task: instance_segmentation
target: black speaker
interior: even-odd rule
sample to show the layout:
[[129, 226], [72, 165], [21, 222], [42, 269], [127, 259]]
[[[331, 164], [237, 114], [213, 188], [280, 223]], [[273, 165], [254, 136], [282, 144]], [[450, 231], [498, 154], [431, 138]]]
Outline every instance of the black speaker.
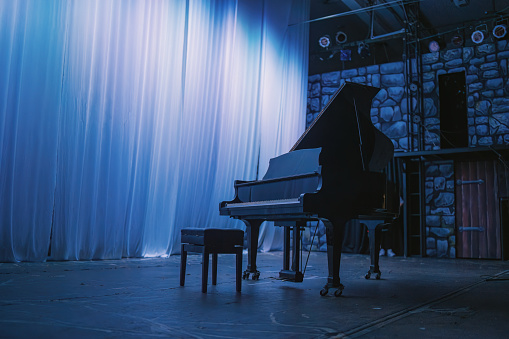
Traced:
[[439, 75], [439, 95], [441, 148], [455, 148], [468, 147], [468, 129], [467, 110], [466, 87], [466, 80], [464, 72], [454, 73]]

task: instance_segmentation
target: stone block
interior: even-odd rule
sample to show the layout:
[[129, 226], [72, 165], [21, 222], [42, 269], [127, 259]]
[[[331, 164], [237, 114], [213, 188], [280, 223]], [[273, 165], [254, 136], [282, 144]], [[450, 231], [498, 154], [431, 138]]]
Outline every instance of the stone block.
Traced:
[[383, 103], [381, 103], [380, 107], [393, 107], [397, 105], [397, 104], [394, 100], [390, 99], [385, 100]]
[[323, 87], [322, 90], [322, 94], [327, 95], [331, 95], [335, 93], [338, 89], [337, 87]]
[[489, 117], [487, 116], [479, 116], [481, 117], [476, 117], [475, 119], [475, 123], [476, 125], [485, 124], [489, 123]]
[[[444, 67], [444, 63], [440, 62], [434, 64], [432, 64], [430, 68], [432, 69], [430, 70], [436, 70], [445, 68]], [[429, 70], [424, 70], [424, 66], [423, 68], [423, 71], [427, 72]], [[426, 66], [430, 67], [427, 65], [426, 65]]]
[[430, 229], [430, 233], [440, 238], [446, 238], [450, 236], [450, 235], [454, 233], [453, 231], [454, 230], [450, 228], [438, 227], [431, 227]]
[[468, 84], [468, 89], [470, 93], [482, 90], [484, 88], [483, 83], [479, 82], [476, 82], [469, 85]]
[[488, 62], [492, 62], [496, 60], [496, 55], [494, 54], [490, 54], [486, 56], [486, 61]]
[[470, 117], [474, 117], [475, 115], [475, 109], [473, 108], [468, 108], [467, 111], [467, 116]]
[[362, 67], [358, 68], [358, 74], [361, 76], [366, 74], [366, 67]]
[[[407, 105], [408, 98], [403, 98], [400, 105], [401, 111], [404, 114], [408, 114], [408, 103]], [[418, 103], [416, 98], [412, 96], [411, 101], [411, 105], [412, 105], [411, 109], [415, 111], [417, 104]]]
[[372, 107], [376, 107], [375, 108], [379, 107], [381, 102], [379, 100], [375, 99], [372, 101]]
[[[445, 225], [449, 227], [447, 228], [454, 230], [455, 222], [455, 216], [442, 216], [442, 220], [444, 224]], [[454, 232], [453, 230], [452, 232]]]
[[439, 165], [439, 169], [440, 175], [446, 178], [451, 178], [454, 174], [454, 167], [453, 163], [447, 163]]
[[430, 214], [433, 215], [438, 215], [442, 216], [447, 215], [454, 215], [454, 207], [439, 207], [441, 208], [437, 208], [431, 209]]
[[320, 111], [320, 99], [318, 98], [312, 98], [310, 101], [310, 109], [312, 112], [316, 112]]
[[449, 258], [454, 258], [452, 259], [456, 258], [456, 252], [455, 247], [452, 247], [452, 245], [449, 249]]
[[477, 142], [478, 145], [484, 146], [488, 146], [493, 145], [493, 138], [490, 136], [483, 136], [485, 137], [480, 137]]
[[443, 190], [445, 189], [445, 185], [446, 179], [443, 177], [436, 177], [434, 180], [434, 188], [437, 192], [439, 190]]
[[386, 87], [401, 86], [401, 87], [405, 86], [405, 79], [404, 74], [399, 73], [401, 74], [390, 74], [382, 75], [381, 78], [381, 84]]
[[437, 109], [435, 105], [434, 100], [431, 98], [425, 98], [424, 101], [424, 116], [427, 117], [432, 117], [437, 115]]
[[426, 248], [429, 249], [435, 249], [436, 247], [436, 239], [433, 237], [428, 237], [426, 240]]
[[488, 100], [481, 100], [483, 101], [478, 101], [475, 105], [475, 109], [476, 115], [484, 115], [484, 116], [489, 114], [490, 109], [492, 105], [490, 101]]
[[343, 79], [350, 78], [354, 77], [358, 75], [358, 70], [356, 69], [352, 69], [348, 70], [344, 70], [341, 72], [341, 76]]
[[463, 64], [463, 60], [460, 58], [456, 59], [454, 59], [446, 62], [444, 66], [446, 69], [458, 67]]
[[467, 75], [468, 74], [478, 74], [479, 72], [479, 71], [478, 67], [472, 65], [468, 67]]
[[393, 107], [394, 111], [393, 120], [396, 121], [402, 120], [401, 111], [399, 107], [400, 106], [395, 106]]
[[426, 177], [434, 177], [442, 175], [439, 169], [438, 165], [429, 165], [426, 169], [425, 173]]
[[489, 43], [485, 43], [487, 44], [483, 44], [476, 47], [476, 55], [478, 56], [482, 56], [488, 54], [495, 53], [496, 51], [496, 49], [495, 44]]
[[340, 72], [338, 71], [333, 71], [335, 72], [331, 72], [322, 74], [322, 85], [327, 86], [331, 86], [338, 85], [339, 83]]
[[[426, 217], [426, 226], [431, 228], [431, 230], [432, 230], [441, 226], [441, 220], [440, 216], [428, 215]], [[431, 191], [433, 191], [432, 189]]]
[[504, 52], [500, 52], [497, 54], [497, 58], [500, 59], [505, 59], [509, 58], [509, 51], [502, 51]]
[[383, 107], [381, 108], [380, 109], [380, 116], [384, 121], [388, 122], [393, 120], [394, 113], [394, 109], [391, 107]]
[[329, 95], [322, 95], [321, 102], [321, 109], [325, 108], [329, 101], [330, 97]]
[[456, 68], [453, 68], [448, 70], [448, 73], [457, 73], [466, 72], [466, 68], [464, 67], [460, 67]]
[[435, 53], [430, 53], [422, 54], [422, 63], [423, 65], [432, 64], [438, 62], [440, 56], [438, 52], [433, 52]]
[[396, 87], [389, 87], [388, 90], [388, 95], [397, 102], [399, 103], [403, 97], [405, 93], [405, 91], [404, 87], [400, 87], [398, 86]]
[[476, 134], [479, 136], [485, 136], [489, 134], [489, 129], [487, 125], [480, 125], [476, 126]]
[[364, 76], [356, 76], [358, 77], [353, 77], [351, 78], [351, 82], [355, 83], [364, 84], [366, 83], [366, 77]]
[[434, 81], [428, 81], [423, 83], [423, 92], [426, 94], [432, 93], [435, 88], [435, 84]]
[[311, 123], [314, 119], [314, 115], [312, 114], [307, 114], [306, 117], [306, 121], [307, 123]]
[[500, 72], [496, 69], [495, 70], [491, 70], [485, 71], [482, 73], [482, 77], [485, 79], [491, 79], [496, 78], [500, 76]]
[[485, 63], [485, 58], [483, 57], [479, 57], [481, 58], [473, 58], [468, 62], [472, 65], [477, 66], [481, 65]]
[[321, 86], [319, 82], [318, 82], [311, 84], [310, 97], [317, 97], [321, 94], [320, 93]]
[[448, 256], [448, 241], [446, 240], [437, 240], [437, 257], [442, 258], [444, 258]]
[[491, 79], [486, 81], [486, 88], [489, 89], [498, 89], [503, 88], [504, 83], [502, 78], [497, 78], [495, 79]]
[[464, 47], [463, 50], [463, 59], [464, 63], [466, 63], [470, 61], [474, 55], [474, 48], [472, 47]]
[[397, 122], [389, 123], [388, 124], [384, 124], [382, 128], [382, 132], [388, 137], [392, 139], [397, 139], [402, 138], [407, 136], [407, 127], [405, 122], [401, 121]]
[[371, 116], [377, 116], [379, 112], [379, 109], [377, 108], [371, 108], [370, 113]]
[[493, 98], [495, 96], [495, 92], [492, 90], [488, 90], [490, 91], [485, 91], [481, 92], [482, 97], [485, 98]]
[[474, 74], [472, 75], [467, 75], [466, 78], [466, 84], [470, 84], [478, 81], [478, 75]]
[[449, 49], [442, 52], [441, 51], [442, 56], [445, 61], [448, 61], [462, 57], [462, 49], [460, 48], [456, 48], [458, 49]]
[[314, 74], [316, 75], [312, 75], [308, 76], [308, 82], [312, 82], [311, 83], [320, 81], [321, 79], [321, 75], [319, 74]]
[[494, 70], [498, 69], [499, 66], [497, 62], [488, 62], [490, 63], [485, 63], [480, 65], [480, 69], [481, 71]]
[[379, 73], [379, 65], [371, 65], [366, 67], [366, 70], [368, 74], [372, 74]]
[[506, 50], [509, 46], [508, 42], [505, 40], [499, 40], [497, 43], [497, 47], [498, 51], [502, 51]]
[[379, 88], [381, 87], [380, 74], [373, 74], [372, 77], [372, 86], [375, 87]]
[[438, 196], [434, 201], [434, 205], [438, 207], [444, 207], [453, 206], [455, 200], [454, 198], [454, 194], [453, 194], [449, 192], [440, 192]]
[[509, 112], [509, 98], [494, 98], [493, 101], [492, 112], [495, 113]]
[[404, 71], [404, 63], [400, 61], [396, 62], [388, 63], [380, 65], [380, 72], [382, 75], [403, 73]]
[[430, 81], [435, 79], [435, 72], [431, 71], [432, 72], [426, 72], [422, 74], [423, 78], [423, 81]]
[[428, 72], [432, 70], [432, 64], [431, 66], [429, 65], [423, 65], [422, 67], [422, 71], [424, 72]]
[[374, 98], [375, 99], [380, 101], [381, 102], [385, 101], [388, 97], [388, 93], [386, 89], [381, 89]]

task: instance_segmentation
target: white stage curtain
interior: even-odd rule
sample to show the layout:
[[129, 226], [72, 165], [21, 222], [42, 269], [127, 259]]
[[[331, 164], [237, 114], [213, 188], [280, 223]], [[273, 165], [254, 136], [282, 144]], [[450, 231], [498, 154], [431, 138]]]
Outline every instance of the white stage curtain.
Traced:
[[[309, 0], [155, 0], [151, 1], [135, 0], [13, 0], [0, 3], [0, 261], [78, 260], [162, 256], [180, 252], [180, 229], [184, 227], [244, 228], [242, 222], [218, 215], [219, 201], [233, 199], [233, 180], [238, 179], [252, 180], [263, 176], [270, 158], [288, 151], [304, 130], [307, 86], [308, 35], [306, 26], [289, 24], [306, 20], [309, 15]], [[264, 250], [281, 247], [280, 235], [272, 227], [266, 227], [259, 236]]]

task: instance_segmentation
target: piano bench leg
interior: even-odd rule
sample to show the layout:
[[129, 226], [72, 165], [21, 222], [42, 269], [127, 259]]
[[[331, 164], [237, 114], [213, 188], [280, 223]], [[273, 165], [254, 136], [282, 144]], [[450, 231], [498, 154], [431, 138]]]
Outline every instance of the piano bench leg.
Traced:
[[212, 285], [217, 285], [217, 268], [218, 254], [216, 253], [212, 253]]
[[181, 246], [181, 255], [180, 274], [180, 286], [184, 286], [185, 282], [186, 267], [187, 261], [187, 252], [185, 249], [185, 247], [183, 243]]

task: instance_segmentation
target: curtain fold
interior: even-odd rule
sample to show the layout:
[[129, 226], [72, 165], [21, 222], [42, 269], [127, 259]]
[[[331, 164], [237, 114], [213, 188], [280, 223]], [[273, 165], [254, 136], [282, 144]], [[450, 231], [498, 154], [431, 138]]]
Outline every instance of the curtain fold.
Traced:
[[[287, 24], [308, 19], [309, 1], [286, 0], [274, 2], [249, 0], [125, 1], [116, 0], [64, 1], [13, 0], [0, 2], [0, 223], [0, 261], [41, 261], [49, 258], [55, 260], [77, 260], [161, 256], [179, 252], [180, 229], [184, 227], [244, 227], [242, 223], [218, 215], [219, 201], [233, 199], [233, 180], [254, 179], [263, 176], [269, 158], [288, 151], [304, 129], [307, 83], [307, 28]], [[280, 246], [272, 226], [261, 233], [264, 250]]]

